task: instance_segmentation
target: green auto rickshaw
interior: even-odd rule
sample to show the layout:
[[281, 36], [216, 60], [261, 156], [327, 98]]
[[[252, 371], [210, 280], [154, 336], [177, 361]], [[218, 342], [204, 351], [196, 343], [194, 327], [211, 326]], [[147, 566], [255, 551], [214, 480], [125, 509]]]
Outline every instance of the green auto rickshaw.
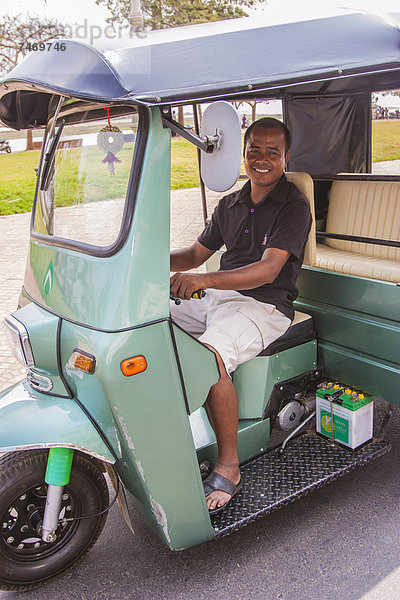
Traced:
[[[399, 404], [400, 260], [400, 178], [371, 175], [371, 91], [400, 88], [400, 20], [347, 11], [325, 18], [267, 25], [246, 18], [156, 33], [124, 49], [103, 53], [70, 39], [31, 54], [0, 82], [0, 121], [13, 129], [42, 129], [44, 134], [31, 223], [30, 244], [19, 308], [4, 321], [12, 347], [27, 370], [26, 380], [0, 394], [0, 590], [29, 590], [72, 566], [98, 539], [114, 499], [130, 527], [130, 510], [139, 510], [162, 542], [175, 551], [226, 535], [389, 451], [383, 432], [373, 429], [373, 400], [378, 396], [388, 403], [386, 422], [394, 404]], [[220, 378], [214, 354], [171, 320], [169, 284], [171, 131], [183, 136], [200, 150], [204, 216], [207, 186], [222, 192], [234, 184], [239, 172], [236, 164], [226, 182], [209, 183], [228, 151], [240, 157], [240, 138], [224, 116], [230, 101], [281, 98], [284, 118], [294, 137], [287, 177], [305, 193], [315, 216], [298, 285], [295, 319], [286, 334], [232, 374], [239, 398], [238, 450], [244, 486], [224, 511], [209, 517], [201, 478], [214, 464], [217, 442], [202, 407], [209, 389]], [[193, 106], [194, 131], [180, 125], [173, 116], [178, 106]], [[209, 105], [213, 116], [224, 108], [209, 132], [199, 117]], [[217, 269], [215, 255], [208, 268]], [[106, 475], [113, 488], [110, 499]]]

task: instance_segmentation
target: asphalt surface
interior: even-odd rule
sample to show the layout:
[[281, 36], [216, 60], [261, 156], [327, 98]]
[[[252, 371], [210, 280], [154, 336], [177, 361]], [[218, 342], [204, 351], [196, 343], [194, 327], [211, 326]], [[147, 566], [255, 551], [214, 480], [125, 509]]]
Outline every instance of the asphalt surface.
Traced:
[[[400, 597], [399, 475], [400, 455], [399, 431], [400, 425], [400, 409], [396, 409], [387, 429], [387, 438], [394, 445], [390, 453], [282, 509], [219, 541], [214, 541], [177, 553], [169, 551], [153, 534], [138, 515], [134, 520], [135, 535], [130, 534], [117, 508], [112, 508], [102, 534], [88, 555], [74, 568], [54, 581], [36, 590], [24, 593], [0, 592], [1, 600], [21, 599], [38, 600], [112, 599], [125, 600], [277, 600], [394, 600]], [[377, 406], [377, 422], [381, 421], [383, 405]]]

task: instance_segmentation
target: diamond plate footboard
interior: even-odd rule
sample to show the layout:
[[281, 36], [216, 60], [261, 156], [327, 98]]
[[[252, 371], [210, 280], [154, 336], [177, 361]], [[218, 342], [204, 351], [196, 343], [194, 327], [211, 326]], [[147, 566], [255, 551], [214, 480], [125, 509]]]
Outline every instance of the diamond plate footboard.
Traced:
[[211, 520], [215, 533], [215, 538], [223, 537], [267, 514], [299, 498], [345, 474], [357, 467], [366, 464], [390, 451], [391, 447], [386, 441], [375, 439], [355, 451], [339, 445], [331, 446], [329, 440], [312, 433], [308, 433], [288, 443], [284, 454], [280, 454], [279, 448], [269, 452], [248, 463], [241, 468], [242, 488], [225, 510], [213, 516]]

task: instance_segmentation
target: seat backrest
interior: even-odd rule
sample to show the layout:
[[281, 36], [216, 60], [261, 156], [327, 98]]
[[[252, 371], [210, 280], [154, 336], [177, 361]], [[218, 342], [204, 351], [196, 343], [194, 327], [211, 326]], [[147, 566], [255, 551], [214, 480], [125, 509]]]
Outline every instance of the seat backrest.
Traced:
[[314, 195], [314, 184], [312, 178], [308, 173], [300, 172], [286, 172], [285, 174], [288, 181], [292, 183], [302, 192], [309, 202], [312, 218], [312, 226], [306, 244], [303, 264], [310, 266], [316, 265], [316, 233], [315, 218]]
[[[326, 232], [393, 240], [400, 240], [400, 181], [367, 181], [335, 180], [332, 184], [330, 196], [326, 228]], [[330, 239], [326, 239], [326, 245], [339, 250], [396, 261], [400, 261], [400, 249], [392, 247]]]

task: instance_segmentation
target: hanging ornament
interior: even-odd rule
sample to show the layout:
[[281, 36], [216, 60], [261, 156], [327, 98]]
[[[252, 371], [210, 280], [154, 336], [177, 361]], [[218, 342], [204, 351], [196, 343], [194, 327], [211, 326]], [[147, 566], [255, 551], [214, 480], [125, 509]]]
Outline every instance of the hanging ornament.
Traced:
[[116, 126], [112, 126], [110, 122], [110, 114], [109, 116], [110, 107], [105, 107], [108, 119], [108, 125], [101, 129], [97, 136], [97, 145], [102, 152], [106, 153], [106, 155], [102, 162], [107, 164], [110, 175], [115, 175], [115, 170], [114, 163], [122, 161], [115, 155], [120, 151], [124, 144], [124, 133]]
[[97, 136], [97, 144], [100, 150], [106, 153], [111, 151], [114, 155], [119, 152], [124, 144], [124, 134], [118, 127], [114, 126], [110, 127], [106, 126], [102, 129], [101, 129]]
[[102, 162], [107, 164], [110, 175], [115, 175], [115, 171], [114, 164], [116, 162], [120, 163], [122, 161], [115, 156], [112, 151], [110, 151], [109, 150], [106, 156], [102, 161]]

